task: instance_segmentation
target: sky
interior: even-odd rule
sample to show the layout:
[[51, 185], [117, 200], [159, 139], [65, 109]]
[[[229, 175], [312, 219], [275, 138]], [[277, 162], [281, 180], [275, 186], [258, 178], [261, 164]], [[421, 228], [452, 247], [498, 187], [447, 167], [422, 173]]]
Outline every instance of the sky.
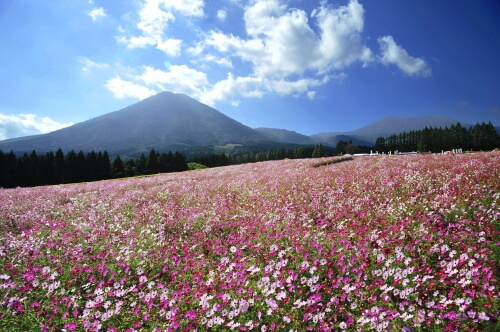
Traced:
[[286, 129], [309, 135], [324, 132], [351, 131], [387, 117], [414, 117], [436, 114], [451, 116], [455, 120], [473, 124], [484, 121], [500, 126], [500, 3], [496, 0], [420, 0], [165, 0], [0, 0], [0, 139], [45, 133], [121, 109], [162, 91], [184, 93], [253, 128], [266, 127]]

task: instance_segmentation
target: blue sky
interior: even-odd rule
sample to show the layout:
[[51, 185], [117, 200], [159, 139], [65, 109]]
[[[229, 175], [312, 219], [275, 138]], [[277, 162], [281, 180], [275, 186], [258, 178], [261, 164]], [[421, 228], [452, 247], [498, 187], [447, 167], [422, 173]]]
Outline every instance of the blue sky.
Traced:
[[388, 116], [411, 117], [434, 114], [448, 115], [460, 121], [472, 123], [488, 121], [500, 126], [500, 4], [495, 0], [424, 0], [420, 1], [386, 0], [322, 0], [71, 0], [0, 0], [0, 139], [48, 132], [120, 109], [161, 91], [183, 92], [251, 127], [272, 127], [292, 130], [305, 134], [353, 130]]

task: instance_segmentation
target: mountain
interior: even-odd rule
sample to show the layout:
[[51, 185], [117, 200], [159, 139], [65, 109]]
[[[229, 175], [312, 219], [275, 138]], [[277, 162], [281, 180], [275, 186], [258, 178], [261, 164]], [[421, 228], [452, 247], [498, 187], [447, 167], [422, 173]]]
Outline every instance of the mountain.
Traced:
[[[353, 131], [340, 133], [341, 132], [323, 133], [310, 136], [310, 137], [317, 142], [326, 142], [326, 143], [338, 141], [340, 136], [352, 138], [353, 143], [359, 145], [355, 140], [360, 140], [366, 143], [360, 145], [373, 145], [378, 137], [384, 137], [403, 132], [407, 132], [413, 130], [418, 130], [423, 129], [426, 127], [448, 127], [459, 122], [450, 117], [439, 115], [431, 115], [428, 116], [404, 118], [394, 117], [388, 117]], [[466, 127], [472, 126], [470, 124], [462, 123], [461, 124]]]
[[[351, 132], [332, 132], [306, 136], [290, 130], [269, 128], [260, 128], [252, 129], [234, 120], [218, 111], [183, 94], [177, 94], [170, 92], [162, 92], [123, 109], [110, 113], [46, 134], [9, 139], [0, 142], [0, 150], [21, 153], [35, 151], [43, 153], [61, 148], [65, 152], [71, 150], [88, 152], [107, 150], [110, 156], [118, 155], [136, 157], [153, 149], [161, 152], [180, 151], [188, 155], [215, 153], [239, 153], [263, 151], [276, 148], [293, 148], [299, 145], [310, 145], [321, 143], [334, 148], [340, 140], [359, 145], [372, 146], [377, 138], [412, 130], [418, 130], [428, 127], [445, 127], [458, 122], [452, 118], [438, 115], [409, 118], [386, 118]], [[465, 128], [472, 125], [461, 123]]]
[[350, 140], [354, 145], [363, 146], [371, 146], [374, 144], [365, 138], [355, 135], [350, 135], [346, 133], [337, 132], [335, 133], [323, 133], [310, 136], [310, 138], [316, 143], [314, 144], [320, 143], [328, 145], [335, 147], [339, 141], [349, 142]]
[[266, 137], [271, 140], [279, 142], [295, 144], [306, 145], [312, 145], [316, 142], [307, 136], [297, 133], [298, 132], [283, 129], [269, 128], [255, 128], [254, 130], [258, 132]]
[[251, 146], [259, 146], [273, 144], [267, 137], [252, 129], [232, 119], [218, 111], [183, 94], [176, 94], [169, 92], [162, 92], [123, 109], [97, 117], [51, 133], [6, 140], [0, 142], [0, 149], [6, 151], [13, 150], [17, 152], [30, 152], [34, 149], [38, 152], [55, 151], [59, 148], [65, 150], [102, 151], [106, 150], [111, 154], [135, 154], [148, 151], [153, 148], [158, 151], [181, 150], [197, 147], [234, 145]]

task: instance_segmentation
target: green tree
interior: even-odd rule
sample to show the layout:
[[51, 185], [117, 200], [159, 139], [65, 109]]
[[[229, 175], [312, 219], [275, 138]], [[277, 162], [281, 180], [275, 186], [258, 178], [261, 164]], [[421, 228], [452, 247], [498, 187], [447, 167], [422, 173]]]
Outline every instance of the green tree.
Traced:
[[118, 154], [114, 159], [112, 167], [113, 177], [117, 178], [118, 177], [124, 177], [125, 175], [125, 169], [124, 164], [122, 160]]
[[427, 127], [425, 127], [420, 138], [419, 142], [417, 147], [419, 152], [426, 152], [430, 150], [432, 146], [432, 141], [431, 130]]
[[490, 121], [486, 124], [482, 123], [482, 133], [484, 142], [483, 143], [484, 150], [492, 150], [497, 147], [500, 147], [500, 138], [495, 128]]
[[[107, 151], [105, 150], [102, 154], [99, 151], [98, 155], [99, 175], [99, 179], [101, 180], [110, 179], [112, 176], [111, 167], [111, 163]], [[101, 154], [102, 155], [100, 157], [99, 154]]]
[[172, 162], [172, 171], [175, 172], [179, 172], [184, 171], [188, 169], [187, 163], [184, 154], [183, 156], [180, 152], [176, 151], [173, 155]]
[[2, 188], [6, 186], [6, 176], [7, 172], [6, 167], [6, 156], [0, 148], [0, 188]]
[[312, 154], [312, 158], [317, 158], [324, 157], [325, 155], [325, 153], [323, 145], [321, 143], [316, 145], [315, 146]]
[[65, 155], [64, 173], [64, 177], [63, 182], [66, 183], [73, 183], [77, 181], [78, 175], [78, 161], [77, 154], [72, 150]]
[[135, 172], [136, 164], [136, 163], [134, 159], [130, 159], [126, 162], [125, 167], [125, 175], [128, 176], [133, 176], [137, 173]]
[[147, 157], [146, 166], [146, 173], [149, 174], [155, 174], [159, 172], [159, 164], [157, 155], [154, 149], [153, 148], [150, 152], [148, 159]]
[[89, 178], [87, 172], [86, 160], [85, 155], [82, 150], [80, 150], [77, 155], [76, 174], [76, 182], [82, 182], [89, 181]]
[[135, 173], [138, 175], [147, 173], [146, 172], [146, 165], [147, 161], [143, 153], [141, 153], [141, 155], [139, 159], [136, 163], [135, 169]]
[[93, 151], [89, 152], [91, 153], [87, 153], [85, 160], [85, 173], [86, 181], [94, 181], [99, 179], [99, 175], [98, 173], [99, 169], [98, 162], [98, 154]]
[[294, 150], [294, 158], [299, 159], [305, 158], [306, 156], [305, 150], [304, 147], [299, 147]]
[[64, 182], [65, 162], [65, 158], [64, 154], [60, 148], [56, 151], [54, 163], [55, 161], [55, 177], [54, 181], [56, 184], [60, 184]]
[[55, 157], [53, 152], [49, 152], [44, 155], [40, 157], [39, 164], [39, 169], [40, 183], [41, 185], [54, 184], [55, 182]]

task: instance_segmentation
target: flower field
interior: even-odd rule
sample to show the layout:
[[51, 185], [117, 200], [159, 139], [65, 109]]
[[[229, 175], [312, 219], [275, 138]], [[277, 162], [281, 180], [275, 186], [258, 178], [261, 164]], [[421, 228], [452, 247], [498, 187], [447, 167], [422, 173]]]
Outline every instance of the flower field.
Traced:
[[68, 185], [0, 190], [0, 331], [7, 331], [242, 331], [468, 331], [499, 330], [499, 311], [500, 153], [429, 155], [360, 157], [320, 167], [311, 167], [317, 160], [282, 160], [147, 177]]

